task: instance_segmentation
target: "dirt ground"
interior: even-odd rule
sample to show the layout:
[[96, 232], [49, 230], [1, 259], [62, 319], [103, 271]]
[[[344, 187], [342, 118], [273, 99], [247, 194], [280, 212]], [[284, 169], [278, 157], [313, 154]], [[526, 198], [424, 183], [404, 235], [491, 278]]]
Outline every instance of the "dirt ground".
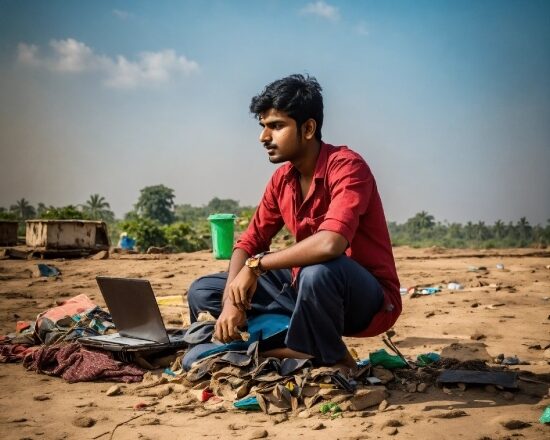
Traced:
[[[27, 371], [19, 364], [0, 364], [0, 438], [7, 439], [163, 439], [227, 438], [330, 439], [395, 438], [414, 439], [493, 439], [516, 438], [535, 439], [550, 438], [550, 427], [541, 425], [538, 420], [544, 408], [550, 404], [550, 352], [546, 348], [550, 341], [550, 253], [532, 250], [456, 250], [395, 248], [394, 252], [402, 286], [425, 285], [440, 285], [444, 287], [439, 294], [414, 298], [403, 296], [403, 313], [394, 328], [396, 334], [392, 339], [407, 358], [431, 351], [438, 352], [455, 342], [472, 343], [472, 336], [482, 343], [491, 357], [516, 355], [529, 364], [510, 367], [522, 371], [519, 390], [512, 393], [490, 387], [442, 388], [431, 386], [424, 392], [390, 391], [387, 409], [352, 413], [333, 419], [314, 413], [310, 418], [269, 416], [262, 413], [230, 411], [205, 415], [199, 411], [176, 411], [179, 394], [173, 393], [164, 397], [138, 397], [131, 391], [136, 385], [122, 385], [122, 394], [108, 398], [106, 391], [114, 384], [103, 382], [67, 384], [63, 379]], [[113, 255], [107, 260], [76, 259], [45, 261], [61, 269], [62, 275], [59, 279], [36, 277], [33, 273], [39, 260], [0, 260], [0, 335], [13, 332], [17, 320], [34, 320], [38, 313], [55, 305], [55, 301], [84, 293], [100, 305], [104, 304], [94, 279], [98, 275], [145, 278], [150, 280], [157, 296], [185, 295], [189, 284], [199, 276], [226, 269], [227, 261], [215, 261], [207, 251], [190, 254], [162, 255]], [[160, 306], [167, 327], [179, 327], [187, 320], [187, 306], [179, 305]], [[347, 339], [348, 345], [356, 350], [361, 358], [384, 346], [380, 338]], [[78, 427], [74, 422], [77, 417], [90, 417], [95, 423], [90, 427]], [[454, 418], [437, 418], [443, 413], [454, 413], [449, 409], [465, 411], [466, 416]], [[513, 419], [529, 424], [521, 430], [503, 426]], [[466, 288], [455, 291], [446, 289], [448, 282], [459, 282]], [[133, 410], [134, 405], [143, 401], [150, 404], [145, 411]], [[485, 266], [487, 270], [471, 271], [471, 266]], [[503, 264], [505, 269], [497, 269], [496, 264]]]

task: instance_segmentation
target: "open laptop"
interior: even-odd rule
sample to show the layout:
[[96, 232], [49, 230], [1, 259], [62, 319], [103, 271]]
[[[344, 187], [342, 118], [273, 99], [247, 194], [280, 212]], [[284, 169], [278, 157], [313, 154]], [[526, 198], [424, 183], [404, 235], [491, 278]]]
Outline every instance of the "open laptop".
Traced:
[[96, 280], [112, 318], [118, 332], [113, 334], [83, 337], [78, 340], [84, 345], [99, 347], [113, 351], [139, 351], [147, 349], [154, 349], [177, 348], [186, 345], [182, 335], [169, 335], [166, 331], [154, 293], [148, 280], [124, 278], [96, 277]]

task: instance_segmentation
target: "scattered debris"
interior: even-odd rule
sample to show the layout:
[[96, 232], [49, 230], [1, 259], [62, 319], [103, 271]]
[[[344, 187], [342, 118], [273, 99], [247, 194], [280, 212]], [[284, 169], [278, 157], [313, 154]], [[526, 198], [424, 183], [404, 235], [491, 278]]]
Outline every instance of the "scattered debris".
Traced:
[[501, 425], [505, 428], [509, 430], [517, 430], [526, 428], [531, 426], [531, 424], [530, 423], [515, 419], [510, 419], [512, 420], [508, 420], [501, 422]]
[[90, 417], [86, 416], [78, 416], [74, 418], [73, 417], [72, 424], [75, 426], [84, 428], [88, 428], [94, 426], [96, 422], [96, 420]]

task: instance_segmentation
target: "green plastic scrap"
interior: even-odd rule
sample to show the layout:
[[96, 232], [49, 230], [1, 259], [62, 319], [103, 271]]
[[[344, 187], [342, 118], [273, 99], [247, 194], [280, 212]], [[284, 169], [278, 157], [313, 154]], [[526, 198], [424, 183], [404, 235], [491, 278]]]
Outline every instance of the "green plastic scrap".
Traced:
[[550, 424], [550, 406], [547, 406], [539, 419], [540, 423], [545, 424]]
[[417, 365], [422, 367], [425, 366], [429, 365], [440, 360], [442, 358], [441, 357], [438, 353], [430, 352], [429, 353], [421, 354], [417, 356]]
[[327, 402], [329, 403], [325, 403], [320, 406], [320, 412], [324, 415], [328, 413], [331, 413], [331, 418], [334, 418], [339, 416], [342, 415], [342, 410], [339, 405], [333, 402]]
[[261, 408], [258, 402], [256, 397], [245, 397], [245, 398], [235, 401], [233, 405], [237, 408], [242, 410], [251, 411], [256, 411], [261, 410]]
[[376, 351], [369, 354], [370, 362], [372, 366], [381, 366], [388, 369], [403, 368], [407, 366], [406, 362], [398, 356], [394, 356], [387, 353], [385, 349], [381, 349]]

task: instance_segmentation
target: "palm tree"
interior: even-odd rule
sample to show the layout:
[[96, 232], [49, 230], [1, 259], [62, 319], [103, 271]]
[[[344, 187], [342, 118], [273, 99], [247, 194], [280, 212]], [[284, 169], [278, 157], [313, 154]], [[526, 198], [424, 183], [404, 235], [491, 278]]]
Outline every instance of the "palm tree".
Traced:
[[34, 207], [24, 198], [16, 201], [16, 203], [10, 207], [10, 211], [14, 213], [21, 219], [28, 219], [34, 217], [36, 214]]
[[499, 219], [495, 222], [493, 227], [494, 235], [497, 240], [501, 240], [504, 236], [505, 229], [505, 225], [503, 221]]
[[106, 201], [104, 197], [97, 194], [92, 194], [88, 200], [83, 207], [85, 212], [93, 219], [106, 219], [106, 217], [112, 217], [112, 213], [109, 208], [110, 208], [110, 204]]

